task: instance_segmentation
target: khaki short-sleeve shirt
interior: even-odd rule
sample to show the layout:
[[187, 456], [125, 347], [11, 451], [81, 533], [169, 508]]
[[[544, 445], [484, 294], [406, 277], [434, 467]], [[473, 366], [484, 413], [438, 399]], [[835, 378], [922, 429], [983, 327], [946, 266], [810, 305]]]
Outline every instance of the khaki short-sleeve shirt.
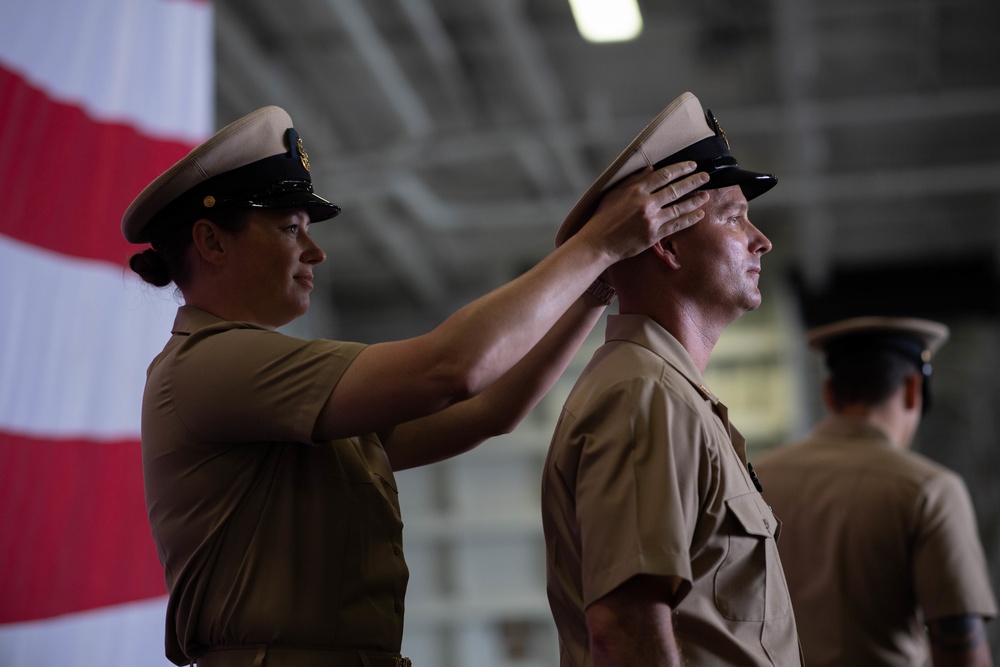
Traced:
[[316, 418], [340, 377], [364, 345], [321, 340], [305, 341], [245, 323], [227, 322], [187, 305], [179, 309], [170, 341], [149, 368], [143, 403], [142, 444], [147, 510], [169, 591], [166, 631], [166, 656], [177, 664], [187, 664], [209, 647], [266, 644], [398, 652], [402, 636], [403, 600], [408, 574], [402, 554], [401, 520], [393, 473], [377, 435], [324, 442], [310, 440]]
[[928, 654], [922, 620], [961, 614], [995, 616], [997, 609], [969, 495], [963, 481], [955, 473], [917, 453], [897, 450], [881, 431], [861, 420], [833, 417], [819, 423], [805, 441], [769, 452], [754, 462], [764, 486], [764, 496], [783, 523], [781, 553], [798, 622], [805, 660], [809, 666], [868, 664], [907, 666], [925, 664]]
[[543, 473], [542, 499], [547, 558], [548, 596], [560, 639], [562, 667], [591, 665], [585, 609], [635, 575], [679, 576], [685, 583], [673, 602], [675, 632], [682, 654], [690, 665], [799, 665], [800, 657], [794, 619], [775, 543], [778, 525], [748, 473], [743, 438], [728, 422], [725, 408], [709, 391], [689, 355], [671, 335], [650, 319], [636, 314], [609, 317], [605, 344], [599, 349], [568, 397], [556, 427]]

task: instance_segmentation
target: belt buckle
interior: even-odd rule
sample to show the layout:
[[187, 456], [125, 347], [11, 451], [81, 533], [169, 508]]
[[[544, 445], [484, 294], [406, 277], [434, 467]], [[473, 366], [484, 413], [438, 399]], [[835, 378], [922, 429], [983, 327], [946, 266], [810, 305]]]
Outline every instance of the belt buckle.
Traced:
[[408, 657], [404, 657], [394, 656], [394, 667], [412, 667], [412, 662]]

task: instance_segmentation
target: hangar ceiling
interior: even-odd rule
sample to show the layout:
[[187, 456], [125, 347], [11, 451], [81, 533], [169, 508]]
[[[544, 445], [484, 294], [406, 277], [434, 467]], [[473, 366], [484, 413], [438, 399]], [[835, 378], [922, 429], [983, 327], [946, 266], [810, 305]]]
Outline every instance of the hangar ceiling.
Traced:
[[640, 129], [677, 94], [690, 89], [719, 118], [742, 165], [779, 175], [779, 186], [752, 205], [752, 218], [774, 241], [775, 249], [764, 265], [765, 279], [790, 276], [809, 289], [826, 290], [844, 268], [976, 261], [992, 274], [1000, 251], [1000, 42], [1000, 3], [990, 0], [703, 0], [691, 2], [639, 0], [646, 26], [637, 41], [596, 45], [580, 38], [565, 0], [216, 0], [217, 121], [220, 126], [261, 105], [276, 103], [289, 110], [309, 149], [317, 191], [344, 207], [341, 217], [313, 229], [329, 256], [319, 275], [313, 306], [330, 336], [372, 341], [423, 332], [458, 306], [520, 273], [549, 251], [557, 224], [591, 181]]

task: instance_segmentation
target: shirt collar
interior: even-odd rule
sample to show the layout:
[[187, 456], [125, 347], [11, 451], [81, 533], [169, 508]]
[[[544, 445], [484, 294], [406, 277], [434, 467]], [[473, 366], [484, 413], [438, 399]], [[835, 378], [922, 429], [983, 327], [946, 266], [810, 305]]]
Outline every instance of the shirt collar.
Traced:
[[864, 419], [831, 415], [824, 419], [813, 428], [816, 436], [829, 437], [844, 440], [868, 441], [877, 445], [892, 448], [892, 443], [884, 432]]
[[719, 405], [719, 399], [707, 388], [704, 378], [687, 351], [675, 337], [649, 316], [637, 314], [621, 314], [608, 316], [605, 339], [607, 343], [616, 340], [628, 341], [646, 348], [660, 357], [689, 381], [694, 388], [714, 405]]
[[177, 335], [189, 335], [201, 329], [224, 321], [223, 319], [211, 314], [196, 307], [188, 305], [183, 305], [177, 311], [171, 333]]

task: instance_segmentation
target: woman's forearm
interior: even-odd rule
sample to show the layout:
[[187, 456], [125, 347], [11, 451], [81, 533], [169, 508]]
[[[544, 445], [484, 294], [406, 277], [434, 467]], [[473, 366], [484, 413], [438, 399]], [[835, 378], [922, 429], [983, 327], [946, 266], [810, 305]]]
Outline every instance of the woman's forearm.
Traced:
[[534, 348], [507, 372], [476, 396], [427, 417], [401, 425], [394, 430], [385, 445], [394, 470], [410, 468], [446, 459], [469, 450], [491, 437], [512, 431], [555, 384], [564, 372], [604, 311], [606, 305], [589, 295], [583, 295], [573, 304]]

